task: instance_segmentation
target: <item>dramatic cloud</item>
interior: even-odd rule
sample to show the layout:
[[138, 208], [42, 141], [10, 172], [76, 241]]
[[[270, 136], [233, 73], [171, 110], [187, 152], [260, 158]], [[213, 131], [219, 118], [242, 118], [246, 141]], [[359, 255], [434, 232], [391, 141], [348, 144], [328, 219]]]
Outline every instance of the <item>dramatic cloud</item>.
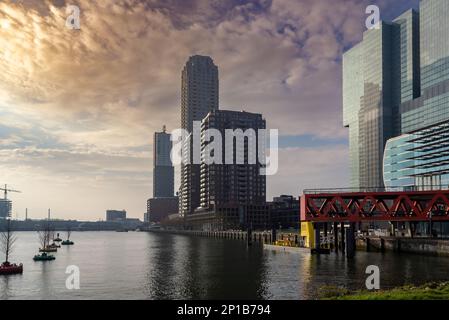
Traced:
[[[5, 181], [27, 190], [17, 198], [18, 211], [29, 205], [43, 213], [48, 206], [54, 207], [61, 215], [98, 218], [109, 207], [127, 208], [133, 216], [140, 217], [145, 210], [145, 199], [151, 195], [151, 135], [165, 123], [169, 129], [178, 127], [180, 122], [180, 73], [185, 62], [191, 54], [211, 55], [220, 69], [220, 107], [263, 113], [270, 128], [278, 128], [283, 136], [305, 136], [323, 139], [345, 138], [347, 133], [341, 126], [341, 53], [360, 39], [364, 28], [366, 6], [373, 2], [366, 0], [159, 0], [140, 1], [134, 0], [88, 0], [66, 1], [35, 0], [19, 1], [8, 0], [0, 2], [0, 171]], [[306, 150], [283, 150], [286, 159], [293, 159], [281, 165], [279, 176], [270, 177], [269, 196], [284, 193], [297, 194], [301, 186], [329, 186], [331, 181], [348, 184], [344, 175], [346, 148], [345, 144], [320, 150], [320, 145]], [[77, 4], [81, 10], [81, 30], [71, 30], [65, 27], [68, 4]], [[399, 13], [391, 7], [405, 9], [406, 1], [377, 1], [386, 15]], [[41, 190], [53, 190], [51, 199], [35, 192], [31, 185]], [[317, 167], [317, 158], [324, 159], [323, 167]], [[77, 205], [67, 205], [74, 197]]]

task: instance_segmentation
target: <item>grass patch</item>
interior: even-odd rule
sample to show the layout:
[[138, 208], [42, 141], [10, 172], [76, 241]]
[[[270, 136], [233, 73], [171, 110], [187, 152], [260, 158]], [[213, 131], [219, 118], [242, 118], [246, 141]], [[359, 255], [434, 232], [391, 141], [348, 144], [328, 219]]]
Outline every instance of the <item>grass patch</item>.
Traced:
[[369, 291], [362, 291], [350, 292], [346, 289], [342, 288], [328, 286], [320, 288], [320, 299], [325, 300], [449, 300], [449, 282], [437, 283], [433, 282], [420, 286], [407, 285], [389, 290]]

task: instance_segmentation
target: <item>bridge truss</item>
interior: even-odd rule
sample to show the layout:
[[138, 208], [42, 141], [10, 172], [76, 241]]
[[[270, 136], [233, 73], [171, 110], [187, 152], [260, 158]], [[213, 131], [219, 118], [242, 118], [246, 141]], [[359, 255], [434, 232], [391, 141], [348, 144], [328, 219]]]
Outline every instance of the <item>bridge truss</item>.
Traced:
[[300, 203], [301, 221], [316, 222], [362, 222], [385, 221], [427, 221], [431, 220], [436, 221], [449, 221], [449, 190], [433, 190], [431, 191], [396, 191], [391, 192], [387, 191], [371, 192], [336, 192], [324, 191], [306, 192], [301, 198]]

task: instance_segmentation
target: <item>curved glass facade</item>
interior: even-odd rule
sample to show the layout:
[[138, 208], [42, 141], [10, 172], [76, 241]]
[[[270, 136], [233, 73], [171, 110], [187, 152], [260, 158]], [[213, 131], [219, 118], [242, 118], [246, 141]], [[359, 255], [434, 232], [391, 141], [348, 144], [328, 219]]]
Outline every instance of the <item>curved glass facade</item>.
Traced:
[[445, 122], [430, 127], [419, 130], [411, 134], [406, 134], [389, 140], [385, 149], [384, 164], [384, 183], [387, 188], [400, 187], [410, 187], [415, 186], [422, 190], [431, 189], [449, 186], [449, 122]]
[[415, 146], [414, 144], [409, 141], [415, 137], [411, 135], [404, 135], [391, 139], [387, 142], [384, 154], [384, 160], [383, 164], [384, 172], [383, 171], [385, 188], [410, 187], [415, 185], [415, 180], [414, 176], [415, 172], [413, 168], [415, 164], [414, 158], [415, 154], [412, 150]]

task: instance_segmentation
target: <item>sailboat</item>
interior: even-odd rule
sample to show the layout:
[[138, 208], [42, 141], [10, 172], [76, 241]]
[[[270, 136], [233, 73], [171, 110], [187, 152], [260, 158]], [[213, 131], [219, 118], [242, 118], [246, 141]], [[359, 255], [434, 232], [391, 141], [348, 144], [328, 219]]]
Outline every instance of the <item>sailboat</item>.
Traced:
[[43, 226], [42, 230], [39, 230], [38, 233], [41, 246], [40, 250], [38, 251], [42, 253], [41, 254], [35, 255], [33, 259], [36, 261], [44, 261], [55, 260], [54, 256], [47, 253], [56, 252], [58, 248], [51, 248], [49, 242], [51, 241], [49, 240], [53, 238], [53, 231], [51, 230], [50, 223], [48, 220], [47, 223]]
[[23, 264], [13, 264], [9, 262], [9, 257], [12, 251], [16, 238], [13, 233], [10, 219], [7, 219], [5, 225], [5, 226], [0, 235], [0, 245], [2, 250], [6, 257], [4, 262], [0, 265], [0, 275], [4, 275], [19, 274], [23, 273]]
[[67, 240], [62, 241], [62, 243], [60, 244], [65, 245], [74, 245], [74, 242], [70, 240], [71, 232], [70, 226], [69, 228], [68, 226], [67, 233]]

